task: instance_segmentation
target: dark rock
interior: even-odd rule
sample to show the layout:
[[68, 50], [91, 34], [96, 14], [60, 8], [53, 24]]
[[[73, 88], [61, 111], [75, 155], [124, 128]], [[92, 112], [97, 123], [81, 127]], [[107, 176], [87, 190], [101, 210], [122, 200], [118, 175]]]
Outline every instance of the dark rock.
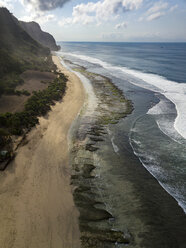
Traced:
[[113, 217], [112, 216], [112, 215], [105, 210], [101, 209], [98, 209], [90, 205], [91, 206], [87, 206], [87, 208], [83, 207], [82, 209], [81, 207], [79, 208], [80, 214], [80, 220], [93, 221], [98, 221], [105, 220]]
[[90, 137], [90, 140], [96, 142], [100, 142], [104, 141], [104, 139], [96, 137]]
[[85, 178], [89, 178], [93, 176], [90, 175], [92, 171], [93, 170], [95, 169], [95, 166], [91, 164], [84, 164], [83, 169], [83, 175]]
[[71, 175], [71, 179], [78, 179], [79, 177], [79, 175]]
[[94, 147], [93, 144], [86, 144], [85, 150], [87, 150], [91, 152], [97, 151], [99, 148], [98, 147]]
[[90, 186], [81, 185], [77, 188], [76, 188], [74, 192], [77, 193], [83, 192], [90, 191]]
[[98, 137], [103, 135], [107, 133], [105, 132], [103, 127], [100, 125], [94, 125], [94, 127], [93, 125], [88, 133], [89, 134], [94, 136], [98, 136]]

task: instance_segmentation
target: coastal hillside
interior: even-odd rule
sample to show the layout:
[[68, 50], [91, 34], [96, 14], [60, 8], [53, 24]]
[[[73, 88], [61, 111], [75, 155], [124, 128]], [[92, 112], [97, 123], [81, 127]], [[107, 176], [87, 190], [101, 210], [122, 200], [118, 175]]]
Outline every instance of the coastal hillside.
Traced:
[[59, 50], [60, 48], [60, 46], [57, 46], [56, 42], [53, 36], [50, 34], [41, 30], [41, 28], [38, 23], [34, 22], [26, 22], [20, 21], [21, 26], [32, 38], [40, 43], [44, 46], [49, 48], [50, 50], [55, 51]]
[[44, 46], [32, 38], [22, 27], [19, 21], [5, 8], [0, 8], [0, 91], [0, 170], [5, 168], [8, 162], [13, 158], [15, 146], [14, 144], [18, 136], [24, 136], [32, 127], [38, 123], [38, 116], [45, 115], [50, 109], [50, 105], [54, 105], [54, 101], [61, 99], [64, 94], [67, 79], [65, 78], [63, 74], [57, 72], [51, 56], [50, 49]]
[[48, 48], [44, 47], [32, 38], [21, 26], [18, 20], [5, 8], [0, 8], [0, 38], [1, 36], [0, 43], [0, 94], [3, 94], [3, 89], [7, 87], [8, 82], [4, 86], [4, 79], [7, 75], [9, 77], [13, 74], [18, 74], [28, 69], [39, 69], [50, 70], [54, 67], [51, 59], [50, 52]]

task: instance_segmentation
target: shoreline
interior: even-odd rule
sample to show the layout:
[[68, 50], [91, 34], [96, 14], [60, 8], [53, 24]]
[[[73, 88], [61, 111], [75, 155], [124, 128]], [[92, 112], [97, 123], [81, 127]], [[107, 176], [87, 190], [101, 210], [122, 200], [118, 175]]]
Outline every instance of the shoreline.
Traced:
[[68, 77], [67, 88], [66, 93], [62, 101], [55, 104], [50, 112], [44, 117], [39, 117], [39, 124], [29, 132], [23, 144], [18, 148], [18, 152], [16, 157], [9, 165], [5, 171], [0, 174], [0, 182], [1, 186], [0, 191], [0, 217], [1, 225], [0, 230], [1, 234], [0, 241], [0, 246], [6, 248], [23, 248], [27, 247], [50, 248], [48, 247], [76, 248], [80, 247], [80, 235], [78, 223], [79, 212], [74, 204], [73, 197], [73, 190], [70, 184], [70, 175], [68, 144], [67, 137], [71, 124], [79, 112], [84, 102], [85, 95], [83, 86], [80, 80], [75, 74], [68, 71], [62, 66], [57, 56], [53, 56], [53, 62], [57, 65], [58, 69]]

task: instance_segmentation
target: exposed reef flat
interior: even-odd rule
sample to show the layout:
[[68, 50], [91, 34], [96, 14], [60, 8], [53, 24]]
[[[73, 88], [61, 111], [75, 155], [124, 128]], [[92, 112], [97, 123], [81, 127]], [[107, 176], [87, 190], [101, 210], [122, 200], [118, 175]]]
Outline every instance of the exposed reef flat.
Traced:
[[96, 161], [96, 156], [102, 152], [102, 145], [108, 137], [108, 126], [118, 123], [121, 118], [123, 118], [132, 112], [133, 107], [131, 102], [125, 98], [122, 91], [118, 88], [107, 78], [94, 73], [89, 72], [85, 68], [76, 66], [74, 70], [82, 74], [91, 81], [97, 101], [97, 105], [93, 114], [86, 110], [86, 106], [78, 120], [74, 133], [75, 138], [71, 146], [71, 154], [72, 174], [71, 179], [72, 183], [75, 187], [74, 196], [75, 203], [78, 208], [80, 213], [79, 222], [81, 234], [81, 242], [82, 248], [105, 247], [115, 247], [115, 243], [128, 244], [132, 239], [129, 233], [122, 230], [114, 230], [112, 227], [112, 221], [114, 221], [114, 217], [107, 207], [105, 202], [103, 201], [101, 188], [97, 184], [97, 180], [100, 175], [99, 174], [100, 165]]

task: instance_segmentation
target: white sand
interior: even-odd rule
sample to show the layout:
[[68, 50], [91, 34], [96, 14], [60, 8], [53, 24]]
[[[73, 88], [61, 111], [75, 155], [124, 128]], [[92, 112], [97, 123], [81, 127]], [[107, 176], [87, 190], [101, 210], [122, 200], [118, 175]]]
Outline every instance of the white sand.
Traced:
[[18, 153], [14, 161], [10, 164], [4, 172], [0, 172], [0, 248], [76, 248], [80, 247], [80, 236], [78, 224], [78, 212], [73, 202], [72, 189], [70, 185], [70, 170], [68, 162], [68, 152], [67, 135], [71, 124], [84, 102], [84, 90], [80, 81], [76, 75], [68, 71], [62, 67], [57, 57], [53, 57], [54, 61], [58, 66], [69, 78], [67, 91], [62, 102], [58, 102], [49, 113], [47, 118], [40, 118], [40, 124], [29, 133], [27, 137], [28, 143], [18, 149]]

